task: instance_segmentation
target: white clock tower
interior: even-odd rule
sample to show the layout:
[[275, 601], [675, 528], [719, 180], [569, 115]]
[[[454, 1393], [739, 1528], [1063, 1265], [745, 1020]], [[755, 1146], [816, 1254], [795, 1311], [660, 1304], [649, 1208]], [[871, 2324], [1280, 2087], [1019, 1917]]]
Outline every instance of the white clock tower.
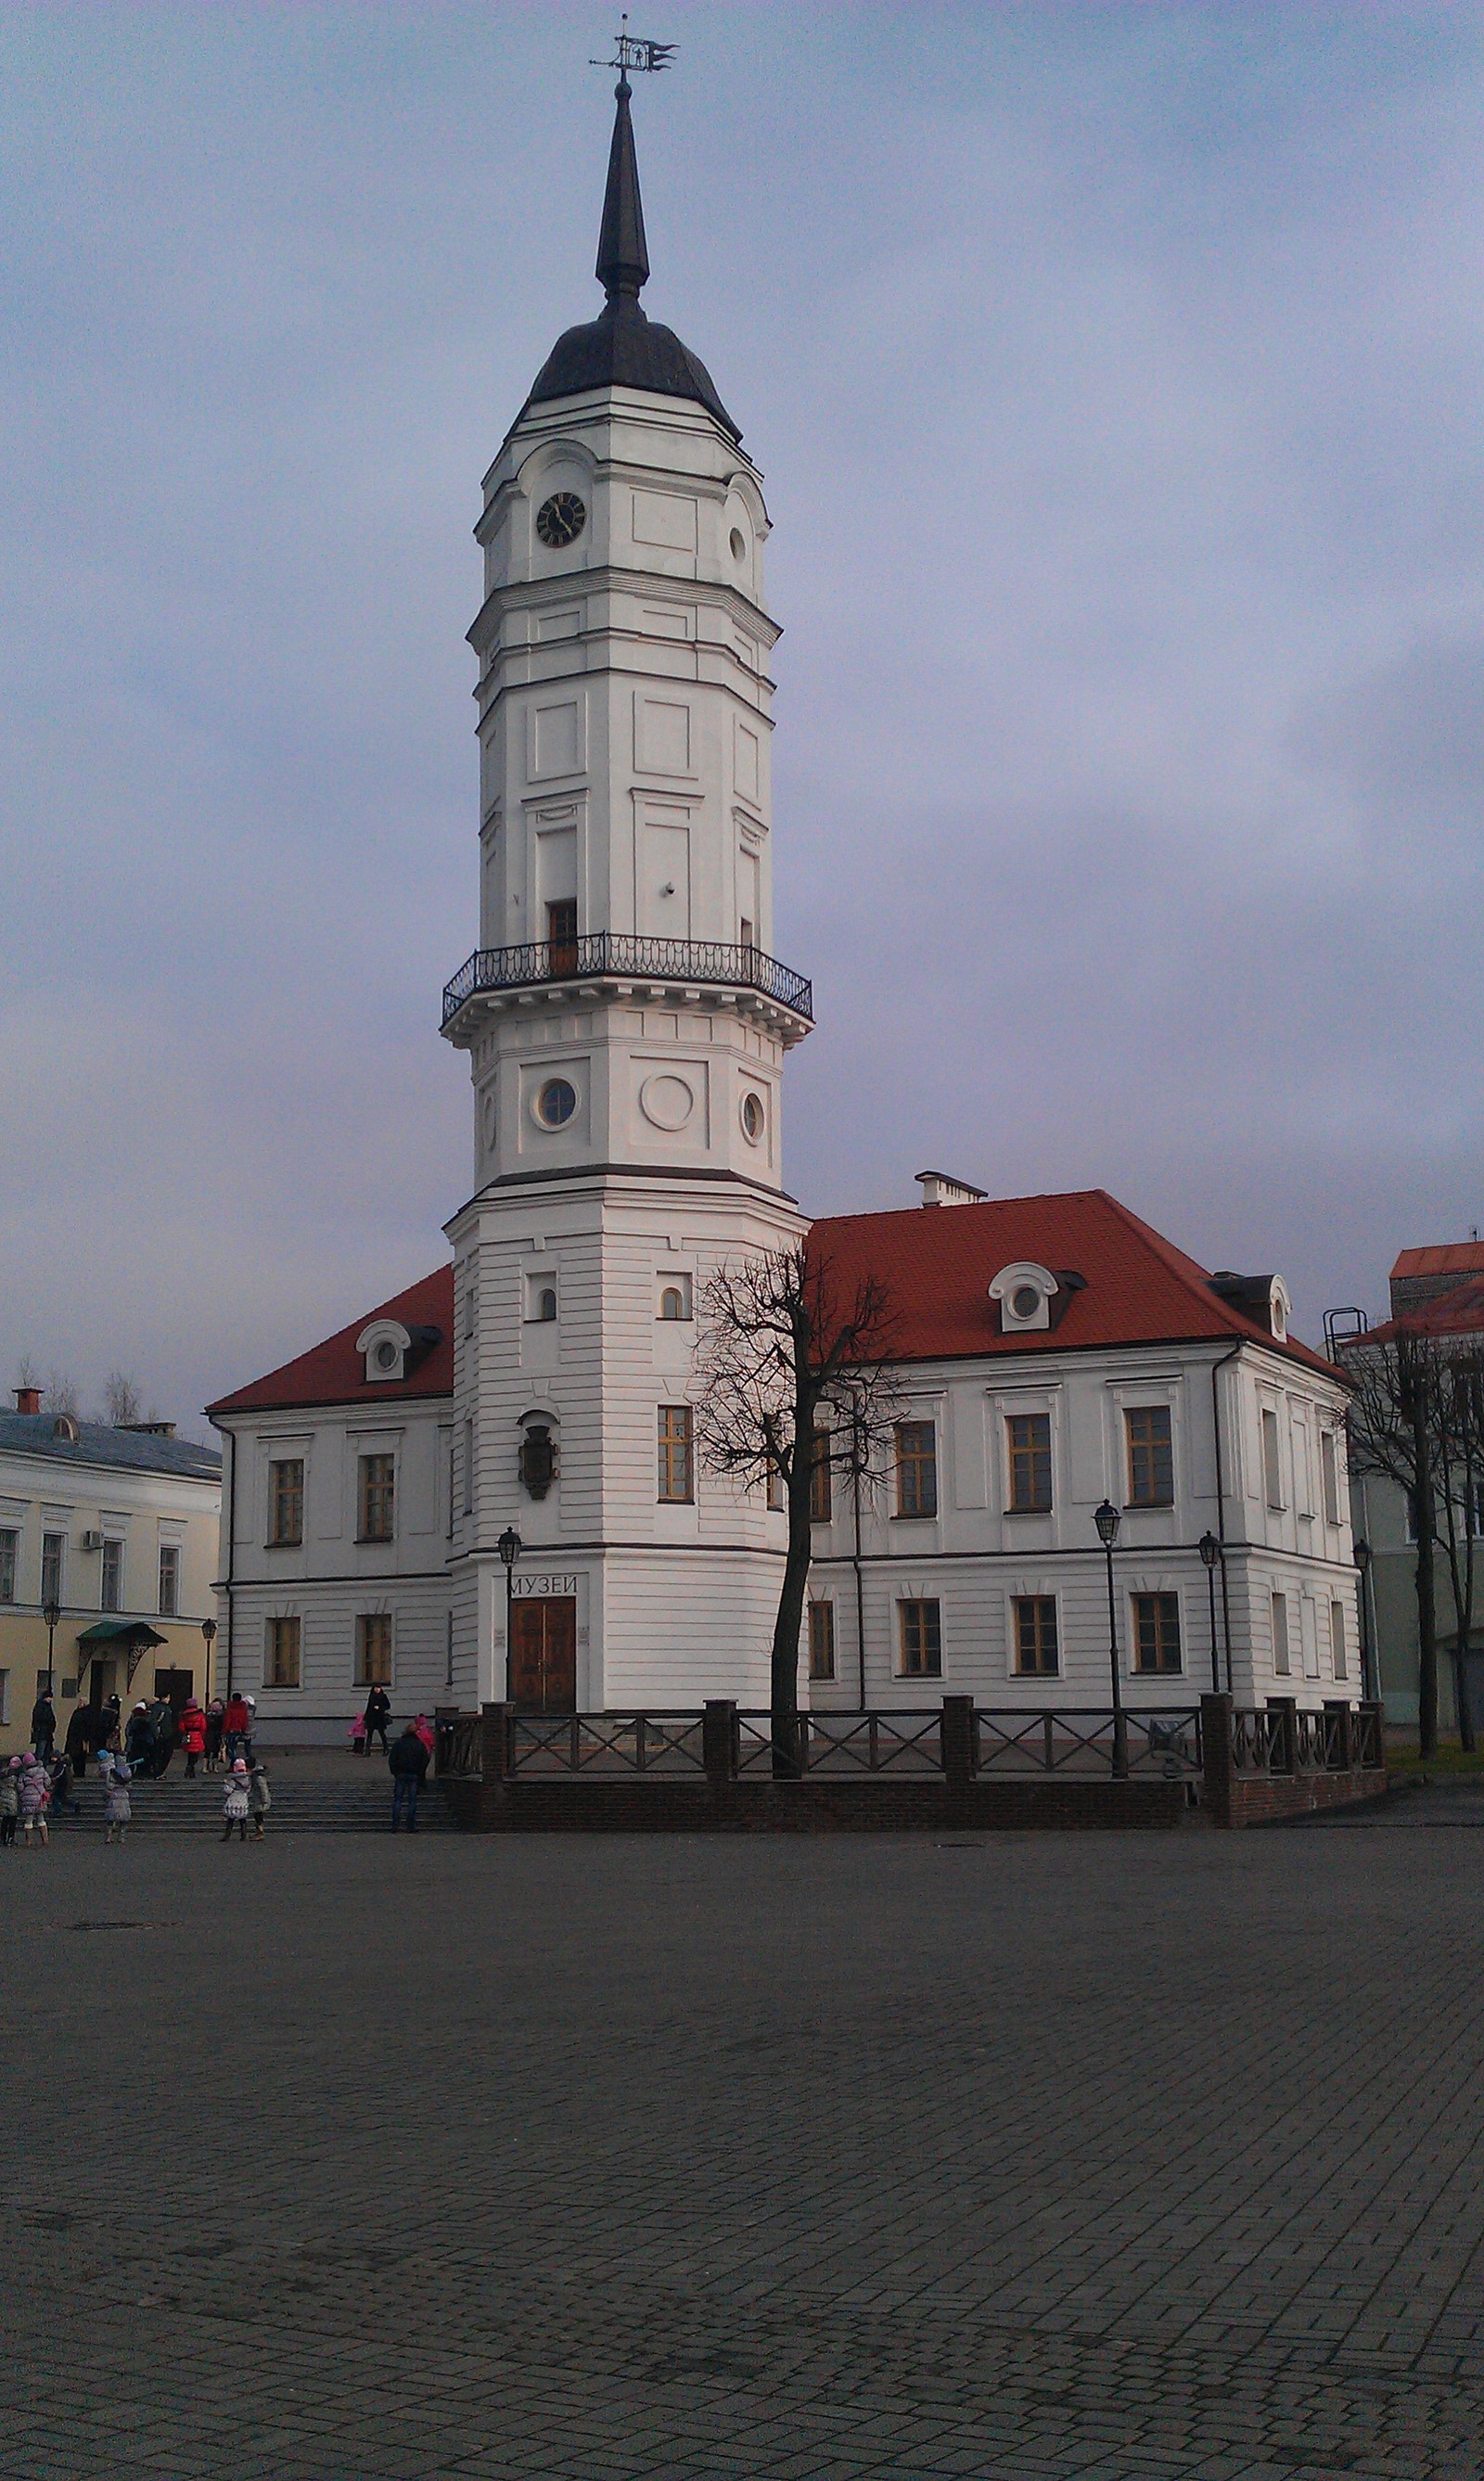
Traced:
[[[475, 1104], [475, 1193], [452, 1220], [457, 1337], [453, 1505], [457, 1688], [550, 1711], [688, 1703], [707, 1692], [765, 1703], [785, 1520], [696, 1467], [689, 1404], [695, 1308], [708, 1274], [724, 1260], [792, 1242], [805, 1221], [779, 1185], [783, 1057], [811, 1028], [810, 985], [771, 953], [770, 653], [779, 634], [763, 602], [767, 513], [758, 475], [702, 363], [639, 306], [648, 268], [626, 76], [620, 76], [597, 264], [606, 308], [559, 339], [484, 483], [485, 601], [470, 634], [480, 663], [481, 945], [445, 991], [444, 1033], [470, 1056]], [[518, 1531], [508, 1658], [506, 1573], [498, 1539]]]

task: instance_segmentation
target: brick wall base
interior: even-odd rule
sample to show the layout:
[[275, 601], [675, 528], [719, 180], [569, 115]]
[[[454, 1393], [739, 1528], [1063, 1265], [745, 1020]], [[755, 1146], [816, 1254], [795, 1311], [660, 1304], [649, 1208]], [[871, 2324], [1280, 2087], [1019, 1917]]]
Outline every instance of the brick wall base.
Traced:
[[706, 1832], [821, 1832], [1107, 1827], [1178, 1827], [1193, 1815], [1182, 1781], [1130, 1782], [1043, 1779], [979, 1782], [956, 1789], [940, 1780], [896, 1781], [879, 1776], [863, 1781], [743, 1782], [716, 1790], [703, 1782], [596, 1779], [514, 1781], [500, 1784], [443, 1777], [440, 1786], [458, 1825], [474, 1832], [690, 1833]]
[[1266, 1823], [1325, 1809], [1353, 1805], [1385, 1793], [1390, 1780], [1384, 1770], [1351, 1770], [1287, 1776], [1234, 1776], [1229, 1789], [1229, 1815], [1212, 1821], [1235, 1827]]

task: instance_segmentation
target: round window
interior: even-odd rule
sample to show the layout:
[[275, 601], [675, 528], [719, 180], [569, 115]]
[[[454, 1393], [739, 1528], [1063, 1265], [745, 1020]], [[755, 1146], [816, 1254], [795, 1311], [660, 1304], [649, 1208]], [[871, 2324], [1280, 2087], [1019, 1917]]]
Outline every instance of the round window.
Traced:
[[1010, 1303], [1012, 1314], [1018, 1319], [1027, 1320], [1035, 1317], [1040, 1310], [1042, 1295], [1036, 1288], [1028, 1284], [1018, 1286], [1012, 1294]]
[[536, 1116], [544, 1126], [554, 1129], [563, 1126], [573, 1115], [577, 1108], [577, 1093], [570, 1082], [560, 1077], [548, 1081], [540, 1089], [536, 1103]]
[[741, 1115], [742, 1130], [749, 1141], [755, 1144], [761, 1140], [765, 1126], [765, 1112], [762, 1099], [754, 1092], [749, 1092], [743, 1099]]
[[734, 527], [730, 534], [730, 549], [735, 560], [740, 563], [744, 561], [746, 554], [746, 544], [744, 536], [739, 528]]
[[398, 1349], [396, 1344], [390, 1339], [384, 1339], [377, 1345], [375, 1357], [378, 1368], [383, 1371], [389, 1371], [395, 1368], [398, 1357]]

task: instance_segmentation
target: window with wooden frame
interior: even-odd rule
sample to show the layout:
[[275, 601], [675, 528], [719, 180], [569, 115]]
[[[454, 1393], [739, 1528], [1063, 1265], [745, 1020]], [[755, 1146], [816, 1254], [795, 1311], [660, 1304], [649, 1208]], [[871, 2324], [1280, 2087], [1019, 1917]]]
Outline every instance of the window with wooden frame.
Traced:
[[934, 1517], [937, 1512], [937, 1488], [935, 1424], [931, 1420], [915, 1420], [896, 1425], [897, 1515], [908, 1518]]
[[1336, 1434], [1328, 1429], [1320, 1433], [1321, 1488], [1324, 1520], [1331, 1526], [1338, 1526], [1341, 1521], [1339, 1450]]
[[808, 1607], [808, 1677], [813, 1682], [834, 1681], [836, 1675], [835, 1606], [831, 1600], [811, 1601]]
[[0, 1604], [13, 1604], [15, 1600], [16, 1572], [19, 1536], [16, 1529], [0, 1528]]
[[44, 1532], [42, 1538], [41, 1567], [40, 1571], [42, 1606], [63, 1603], [64, 1567], [66, 1536], [54, 1532]]
[[1044, 1412], [1008, 1416], [1006, 1423], [1008, 1469], [1008, 1510], [1013, 1513], [1047, 1513], [1053, 1508], [1053, 1477], [1050, 1414]]
[[1059, 1656], [1056, 1603], [1054, 1596], [1022, 1596], [1012, 1600], [1014, 1669], [1017, 1676], [1031, 1677], [1056, 1676], [1059, 1671]]
[[1281, 1593], [1271, 1595], [1271, 1626], [1274, 1673], [1281, 1677], [1290, 1677], [1290, 1650], [1287, 1596]]
[[1265, 1502], [1270, 1509], [1281, 1509], [1284, 1504], [1282, 1486], [1278, 1416], [1275, 1410], [1263, 1409], [1261, 1416], [1262, 1458]]
[[178, 1545], [163, 1544], [159, 1547], [157, 1609], [160, 1616], [178, 1617], [179, 1604], [180, 1552]]
[[297, 1616], [272, 1617], [267, 1624], [267, 1661], [265, 1684], [271, 1687], [298, 1689], [300, 1685], [300, 1619]]
[[1125, 1409], [1130, 1507], [1163, 1507], [1174, 1503], [1171, 1411], [1167, 1404]]
[[814, 1433], [810, 1476], [810, 1519], [813, 1524], [828, 1524], [832, 1518], [832, 1484], [831, 1435], [827, 1429], [817, 1425]]
[[575, 972], [577, 964], [577, 901], [575, 898], [547, 903], [547, 915], [552, 973]]
[[1142, 1674], [1178, 1674], [1182, 1668], [1179, 1595], [1163, 1592], [1136, 1594], [1133, 1597], [1133, 1670]]
[[125, 1546], [122, 1539], [110, 1537], [103, 1541], [101, 1559], [100, 1606], [103, 1611], [117, 1613], [123, 1610], [123, 1578]]
[[303, 1538], [304, 1465], [302, 1458], [272, 1460], [269, 1470], [269, 1520], [268, 1542], [270, 1547], [300, 1546]]
[[378, 1450], [359, 1457], [358, 1539], [364, 1542], [387, 1543], [395, 1538], [395, 1455]]
[[1347, 1639], [1344, 1604], [1336, 1598], [1330, 1604], [1330, 1628], [1333, 1675], [1337, 1682], [1344, 1682], [1348, 1677]]
[[658, 1499], [661, 1503], [690, 1502], [693, 1500], [692, 1409], [688, 1405], [667, 1404], [658, 1407]]
[[356, 1624], [356, 1685], [390, 1685], [392, 1670], [392, 1622], [390, 1613], [359, 1614]]
[[898, 1604], [898, 1677], [942, 1677], [941, 1632], [941, 1607], [938, 1599], [912, 1599]]

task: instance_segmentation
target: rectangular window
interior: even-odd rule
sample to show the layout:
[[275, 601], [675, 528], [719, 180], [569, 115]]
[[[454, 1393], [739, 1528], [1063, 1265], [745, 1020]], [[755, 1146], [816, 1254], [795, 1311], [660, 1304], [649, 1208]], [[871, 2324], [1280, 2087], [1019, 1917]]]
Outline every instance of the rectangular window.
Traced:
[[8, 1724], [10, 1720], [9, 1697], [10, 1674], [8, 1669], [0, 1669], [0, 1726]]
[[1009, 1480], [1008, 1507], [1011, 1513], [1049, 1512], [1053, 1505], [1053, 1492], [1050, 1414], [1038, 1413], [1009, 1417], [1006, 1423]]
[[690, 1405], [663, 1405], [658, 1408], [658, 1500], [666, 1503], [689, 1502], [693, 1499], [692, 1415]]
[[1320, 1435], [1321, 1478], [1323, 1513], [1327, 1525], [1338, 1526], [1341, 1519], [1338, 1441], [1333, 1431], [1323, 1431]]
[[1330, 1606], [1330, 1629], [1334, 1677], [1337, 1682], [1346, 1681], [1348, 1674], [1347, 1651], [1344, 1604], [1338, 1599], [1332, 1601]]
[[465, 1516], [472, 1514], [474, 1505], [475, 1464], [474, 1421], [466, 1419], [463, 1427], [462, 1453], [462, 1511]]
[[812, 1682], [833, 1681], [836, 1675], [835, 1612], [833, 1601], [810, 1602], [808, 1617], [808, 1644], [809, 1677]]
[[472, 1285], [466, 1289], [464, 1299], [464, 1323], [463, 1334], [465, 1342], [471, 1342], [475, 1339], [477, 1323], [477, 1289]]
[[179, 1615], [179, 1593], [180, 1551], [176, 1545], [161, 1545], [159, 1552], [158, 1602], [158, 1615], [174, 1618]]
[[120, 1612], [123, 1608], [123, 1582], [124, 1546], [123, 1540], [110, 1537], [103, 1541], [101, 1562], [100, 1608], [106, 1612]]
[[778, 1512], [786, 1508], [787, 1501], [784, 1477], [778, 1465], [769, 1457], [767, 1470], [766, 1486], [766, 1504], [769, 1511]]
[[271, 1618], [268, 1623], [267, 1673], [266, 1685], [277, 1688], [299, 1688], [300, 1684], [300, 1619], [297, 1616]]
[[18, 1532], [12, 1528], [0, 1528], [0, 1604], [13, 1604], [15, 1600]]
[[897, 1512], [899, 1517], [934, 1517], [937, 1512], [935, 1423], [927, 1419], [898, 1423], [896, 1431]]
[[832, 1486], [831, 1437], [828, 1430], [817, 1427], [814, 1435], [810, 1480], [810, 1517], [812, 1523], [823, 1524], [832, 1520]]
[[1134, 1671], [1145, 1674], [1178, 1674], [1182, 1667], [1179, 1606], [1179, 1596], [1173, 1593], [1135, 1594], [1133, 1599], [1134, 1629]]
[[942, 1670], [941, 1648], [941, 1610], [939, 1601], [934, 1599], [903, 1601], [899, 1606], [899, 1645], [898, 1677], [940, 1677]]
[[64, 1566], [65, 1535], [48, 1531], [42, 1537], [41, 1575], [41, 1602], [43, 1606], [52, 1604], [61, 1605], [63, 1601]]
[[1054, 1596], [1016, 1597], [1012, 1605], [1014, 1631], [1014, 1669], [1018, 1676], [1055, 1676], [1059, 1669], [1056, 1605]]
[[547, 907], [548, 929], [551, 956], [551, 970], [556, 974], [575, 972], [577, 967], [577, 902], [575, 898], [550, 902]]
[[394, 1538], [395, 1515], [395, 1456], [389, 1453], [376, 1452], [361, 1455], [359, 1459], [359, 1510], [358, 1538], [365, 1542], [391, 1542]]
[[287, 1547], [301, 1545], [303, 1534], [304, 1465], [302, 1458], [272, 1460], [269, 1471], [269, 1547]]
[[1174, 1500], [1171, 1413], [1168, 1405], [1129, 1408], [1125, 1414], [1129, 1473], [1129, 1506], [1133, 1507], [1170, 1506]]
[[1261, 1416], [1263, 1471], [1265, 1502], [1269, 1508], [1278, 1509], [1284, 1505], [1281, 1481], [1278, 1416], [1274, 1410], [1263, 1409]]
[[1281, 1677], [1289, 1677], [1290, 1672], [1290, 1658], [1287, 1597], [1279, 1592], [1271, 1596], [1271, 1620], [1274, 1673]]
[[356, 1684], [366, 1686], [391, 1684], [392, 1625], [390, 1613], [360, 1614], [356, 1623]]

